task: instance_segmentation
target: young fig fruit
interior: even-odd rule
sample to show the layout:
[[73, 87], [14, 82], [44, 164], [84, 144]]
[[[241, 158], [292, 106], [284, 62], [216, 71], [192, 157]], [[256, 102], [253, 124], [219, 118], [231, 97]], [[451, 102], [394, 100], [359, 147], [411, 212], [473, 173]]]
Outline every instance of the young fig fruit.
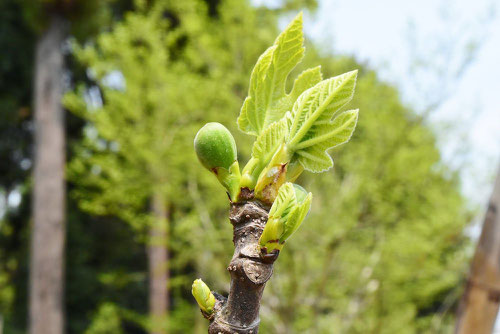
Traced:
[[206, 284], [200, 279], [196, 279], [192, 285], [192, 294], [196, 300], [200, 308], [205, 314], [210, 315], [213, 313], [213, 309], [215, 305], [215, 297]]
[[237, 150], [235, 141], [229, 130], [221, 124], [216, 122], [211, 122], [202, 127], [198, 132], [194, 140], [194, 145], [198, 158], [204, 167], [210, 170], [220, 167], [225, 168], [229, 170], [230, 166], [237, 160]]
[[239, 165], [237, 159], [237, 150], [235, 141], [229, 130], [221, 124], [216, 122], [211, 122], [202, 127], [198, 132], [194, 140], [194, 147], [199, 160], [205, 168], [214, 173], [222, 185], [226, 188], [231, 199], [235, 201], [239, 188], [240, 174]]

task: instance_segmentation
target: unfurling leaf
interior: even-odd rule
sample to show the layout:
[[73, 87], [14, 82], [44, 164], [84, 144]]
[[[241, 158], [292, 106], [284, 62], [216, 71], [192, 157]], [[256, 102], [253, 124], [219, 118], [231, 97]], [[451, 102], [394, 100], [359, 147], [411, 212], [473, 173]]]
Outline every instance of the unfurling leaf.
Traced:
[[282, 99], [281, 105], [280, 107], [288, 111], [291, 111], [294, 103], [303, 92], [310, 88], [314, 86], [322, 80], [321, 66], [316, 66], [318, 67], [311, 68], [304, 71], [298, 76], [294, 82], [293, 88], [289, 95]]
[[196, 300], [201, 310], [205, 313], [209, 315], [213, 313], [213, 309], [215, 305], [215, 297], [210, 290], [206, 284], [200, 279], [196, 279], [192, 285], [192, 294]]
[[292, 118], [287, 143], [287, 147], [294, 155], [305, 169], [314, 172], [321, 172], [333, 166], [332, 160], [325, 150], [346, 142], [350, 139], [356, 125], [358, 114], [357, 110], [343, 112], [332, 121], [331, 120], [338, 110], [352, 99], [356, 81], [357, 71], [352, 71], [342, 75], [322, 81], [313, 87], [302, 93], [294, 105], [292, 111]]
[[[300, 13], [278, 37], [273, 46], [269, 47], [259, 58], [252, 72], [248, 96], [244, 101], [238, 121], [239, 128], [244, 132], [257, 136], [252, 151], [252, 157], [243, 170], [239, 188], [248, 190], [251, 196], [267, 204], [273, 203], [283, 183], [295, 181], [305, 169], [314, 172], [324, 171], [333, 166], [332, 158], [328, 155], [327, 150], [348, 141], [353, 133], [357, 120], [357, 110], [342, 113], [332, 121], [341, 108], [352, 99], [358, 71], [353, 71], [322, 81], [322, 75], [320, 66], [303, 71], [295, 80], [291, 91], [287, 93], [285, 88], [288, 75], [302, 59], [304, 54], [302, 24], [302, 17]], [[239, 196], [239, 200], [248, 199], [247, 195]]]
[[302, 24], [302, 13], [300, 13], [277, 38], [273, 46], [269, 48], [262, 54], [252, 72], [250, 82], [249, 93], [242, 107], [238, 121], [239, 129], [248, 134], [258, 135], [271, 124], [281, 119], [287, 110], [285, 105], [282, 105], [281, 100], [286, 97], [285, 86], [287, 77], [293, 69], [302, 59], [304, 54]]
[[331, 158], [326, 152], [329, 148], [335, 147], [349, 141], [356, 126], [358, 117], [358, 110], [350, 110], [340, 114], [332, 121], [326, 124], [315, 125], [315, 136], [299, 143], [295, 147], [298, 160], [305, 169], [315, 172], [320, 172], [328, 169], [333, 166], [333, 162]]
[[281, 250], [285, 242], [298, 228], [304, 219], [308, 212], [311, 204], [312, 194], [306, 192], [303, 188], [298, 185], [288, 182], [279, 188], [278, 196], [270, 209], [268, 221], [260, 238], [259, 242], [263, 252], [268, 254], [275, 250]]
[[271, 64], [273, 53], [277, 46], [271, 46], [260, 56], [252, 72], [250, 82], [249, 95], [244, 102], [240, 114], [237, 121], [240, 130], [249, 134], [258, 135], [265, 119], [266, 105], [269, 99], [269, 90], [265, 88], [267, 71]]
[[271, 161], [275, 154], [284, 143], [287, 133], [288, 128], [286, 119], [283, 119], [272, 124], [259, 135], [254, 143], [252, 150], [252, 157], [250, 161], [244, 169], [242, 173], [242, 177], [241, 186], [251, 188], [255, 186], [261, 172]]
[[284, 117], [283, 119], [270, 125], [270, 126], [259, 135], [254, 143], [252, 150], [252, 157], [259, 159], [262, 163], [267, 164], [271, 159], [274, 154], [283, 143], [287, 134], [287, 121]]
[[307, 193], [305, 189], [300, 186], [296, 184], [293, 184], [297, 202], [297, 205], [290, 214], [285, 224], [285, 229], [283, 234], [280, 238], [280, 244], [283, 244], [300, 226], [302, 222], [305, 218], [310, 209], [311, 202], [312, 198], [312, 193]]
[[316, 66], [318, 67], [311, 68], [304, 71], [299, 75], [295, 81], [290, 95], [293, 101], [294, 101], [306, 90], [314, 86], [322, 80], [321, 66]]

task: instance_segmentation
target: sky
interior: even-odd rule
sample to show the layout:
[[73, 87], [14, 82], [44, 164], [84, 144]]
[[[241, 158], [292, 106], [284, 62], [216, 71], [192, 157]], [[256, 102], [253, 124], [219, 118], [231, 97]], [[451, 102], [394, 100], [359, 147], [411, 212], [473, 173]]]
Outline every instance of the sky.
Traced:
[[377, 70], [382, 79], [395, 85], [400, 89], [404, 101], [419, 111], [428, 115], [428, 122], [436, 132], [444, 161], [455, 170], [460, 171], [463, 193], [478, 207], [483, 207], [490, 194], [500, 155], [500, 77], [500, 1], [488, 0], [430, 0], [410, 1], [388, 0], [319, 0], [319, 9], [313, 14], [305, 14], [305, 33], [328, 52], [352, 55], [362, 62]]

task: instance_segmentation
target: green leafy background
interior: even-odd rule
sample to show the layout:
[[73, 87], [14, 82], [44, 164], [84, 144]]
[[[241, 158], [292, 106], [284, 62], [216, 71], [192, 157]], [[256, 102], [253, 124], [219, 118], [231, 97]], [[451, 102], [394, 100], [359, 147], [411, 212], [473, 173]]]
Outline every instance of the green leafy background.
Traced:
[[[311, 213], [284, 249], [264, 294], [261, 316], [262, 333], [344, 333], [449, 333], [467, 262], [468, 240], [463, 232], [472, 215], [460, 193], [456, 175], [443, 164], [436, 143], [436, 136], [402, 100], [396, 88], [380, 80], [375, 71], [349, 57], [324, 54], [322, 45], [308, 45], [303, 62], [294, 69], [286, 82], [283, 76], [274, 77], [275, 87], [261, 96], [251, 95], [256, 86], [270, 87], [268, 80], [259, 81], [260, 71], [276, 71], [264, 63], [272, 58], [292, 60], [284, 65], [292, 69], [303, 54], [273, 48], [249, 81], [255, 61], [278, 36], [277, 20], [284, 15], [292, 18], [302, 9], [315, 9], [311, 1], [284, 1], [279, 8], [255, 7], [248, 1], [125, 1], [109, 2], [96, 32], [72, 41], [68, 57], [69, 89], [64, 101], [68, 112], [68, 226], [66, 296], [67, 333], [144, 333], [147, 311], [147, 283], [144, 235], [151, 218], [148, 211], [150, 194], [160, 192], [168, 200], [171, 262], [171, 308], [167, 324], [170, 333], [205, 333], [207, 325], [190, 294], [192, 280], [201, 277], [213, 289], [226, 294], [230, 280], [225, 268], [232, 254], [232, 230], [227, 218], [228, 200], [217, 180], [199, 165], [191, 143], [198, 129], [207, 122], [217, 121], [228, 127], [236, 138], [240, 162], [250, 158], [254, 137], [289, 110], [304, 88], [321, 81], [319, 65], [325, 79], [357, 69], [356, 92], [348, 108], [359, 108], [360, 112], [340, 113], [332, 122], [358, 124], [349, 144], [328, 151], [335, 161], [335, 167], [322, 174], [304, 173], [297, 181], [314, 194]], [[36, 37], [17, 0], [5, 0], [0, 5], [1, 25], [16, 33], [0, 35], [0, 45], [16, 42], [0, 65], [0, 84], [10, 83], [0, 96], [0, 118], [0, 150], [6, 171], [0, 174], [0, 193], [7, 194], [15, 188], [23, 195], [20, 206], [9, 209], [0, 221], [0, 309], [6, 333], [26, 333], [27, 291], [31, 183], [30, 170], [21, 168], [19, 156], [12, 158], [12, 147], [23, 157], [30, 157], [31, 134], [30, 129], [31, 55]], [[348, 139], [340, 133], [301, 151], [323, 157], [320, 163], [305, 162], [307, 168], [315, 172], [331, 166], [331, 160], [321, 152]], [[242, 108], [257, 108], [260, 117], [252, 120], [239, 115], [250, 85], [250, 97]], [[310, 128], [317, 133], [329, 132], [327, 123]], [[280, 110], [279, 116], [266, 114], [270, 105]], [[272, 140], [263, 140], [253, 151], [272, 144]], [[282, 37], [291, 45], [299, 40], [292, 35]], [[336, 89], [333, 81], [321, 89]], [[328, 113], [332, 117], [338, 106]]]

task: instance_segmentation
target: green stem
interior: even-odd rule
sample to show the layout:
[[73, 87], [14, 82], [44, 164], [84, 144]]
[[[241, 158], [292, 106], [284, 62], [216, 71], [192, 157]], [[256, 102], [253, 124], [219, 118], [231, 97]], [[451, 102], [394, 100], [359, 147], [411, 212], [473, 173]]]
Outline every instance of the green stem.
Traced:
[[257, 180], [256, 176], [258, 176], [260, 172], [259, 168], [259, 160], [253, 157], [252, 157], [243, 169], [240, 184], [240, 188], [247, 187], [245, 188], [253, 189]]
[[241, 178], [238, 161], [235, 161], [228, 170], [224, 168], [214, 168], [213, 171], [219, 181], [226, 189], [232, 201], [236, 201], [239, 192], [240, 186], [239, 188]]

